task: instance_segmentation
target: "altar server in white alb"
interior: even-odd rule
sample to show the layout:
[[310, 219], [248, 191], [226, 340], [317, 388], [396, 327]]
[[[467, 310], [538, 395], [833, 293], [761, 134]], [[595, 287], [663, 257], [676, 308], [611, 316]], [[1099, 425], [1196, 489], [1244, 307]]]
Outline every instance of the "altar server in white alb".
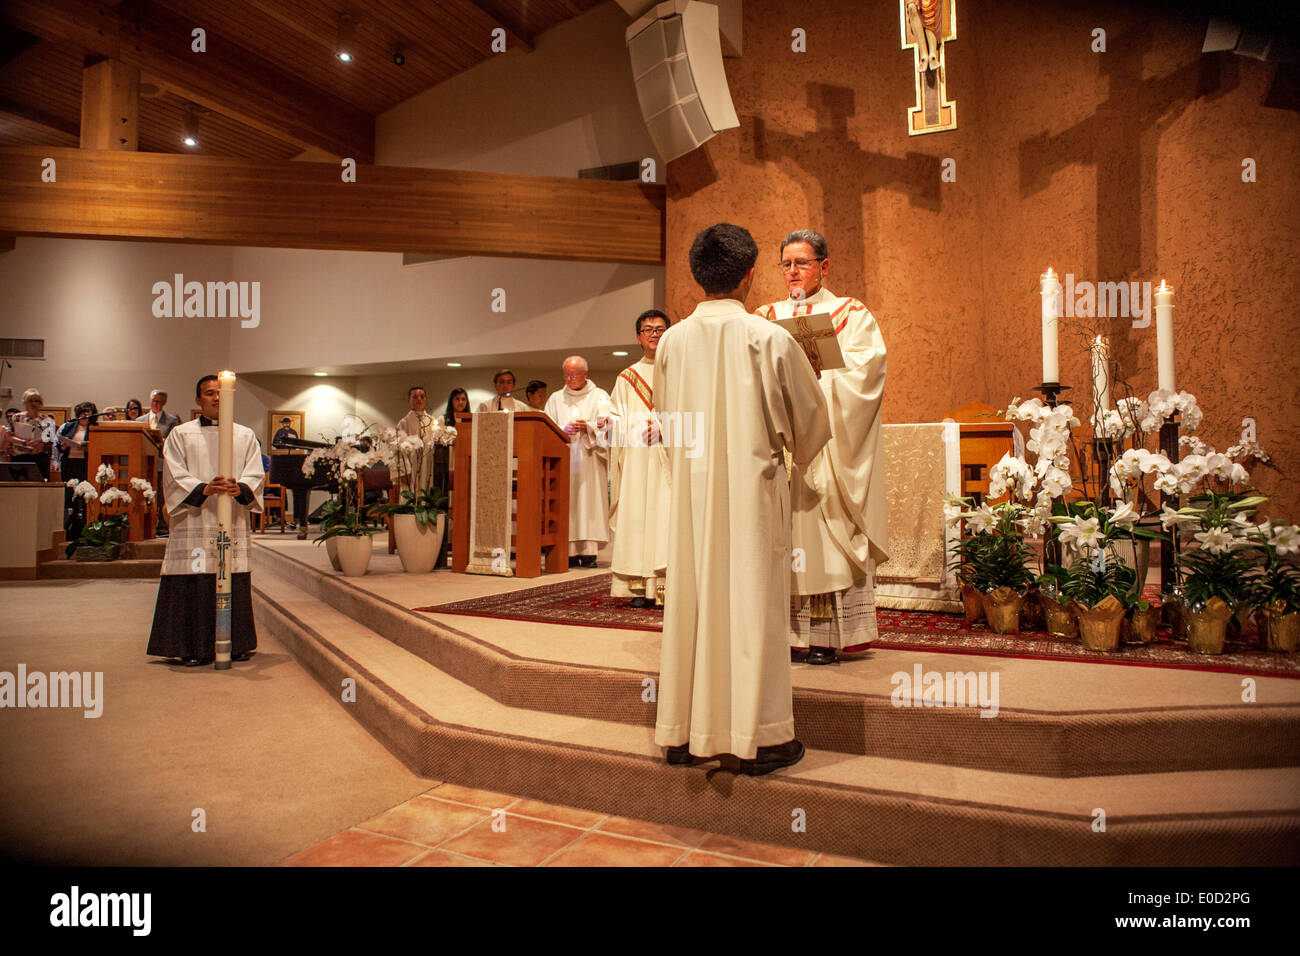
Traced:
[[261, 512], [265, 476], [258, 442], [252, 430], [235, 422], [233, 432], [235, 475], [218, 475], [218, 426], [220, 388], [216, 375], [208, 375], [198, 381], [195, 394], [201, 417], [174, 427], [165, 441], [162, 491], [171, 529], [167, 542], [151, 635], [146, 654], [178, 659], [189, 667], [214, 661], [216, 632], [217, 496], [234, 496], [230, 559], [232, 571], [232, 661], [245, 661], [256, 647], [249, 565], [249, 512]]
[[869, 644], [877, 635], [874, 595], [875, 567], [888, 559], [886, 490], [881, 424], [882, 400], [887, 363], [885, 343], [872, 313], [858, 299], [836, 296], [823, 283], [830, 269], [826, 239], [810, 229], [790, 233], [781, 244], [780, 266], [791, 297], [759, 308], [757, 315], [769, 319], [785, 319], [797, 315], [829, 313], [846, 366], [821, 372], [820, 383], [828, 408], [833, 436], [819, 455], [809, 463], [794, 463], [791, 472], [792, 539], [793, 547], [791, 645], [809, 648], [809, 664], [828, 664], [837, 661], [836, 650]]
[[741, 759], [741, 772], [755, 776], [798, 762], [805, 750], [794, 734], [788, 635], [790, 608], [790, 498], [783, 453], [788, 450], [798, 463], [808, 462], [831, 435], [823, 393], [805, 354], [789, 331], [749, 313], [743, 303], [751, 288], [758, 250], [748, 231], [725, 222], [699, 233], [690, 250], [690, 271], [706, 295], [691, 315], [669, 329], [658, 347], [654, 395], [661, 418], [698, 416], [699, 430], [693, 441], [665, 442], [670, 465], [670, 531], [656, 737], [670, 764], [691, 764], [695, 758], [729, 753]]
[[588, 380], [588, 362], [580, 356], [571, 356], [563, 362], [564, 389], [551, 395], [546, 404], [545, 413], [567, 434], [570, 444], [569, 535], [570, 566], [595, 567], [598, 548], [609, 541], [608, 448], [607, 429], [610, 421], [611, 403], [609, 394]]
[[667, 556], [667, 525], [669, 501], [666, 458], [653, 399], [655, 357], [660, 339], [671, 323], [664, 312], [653, 309], [644, 312], [636, 319], [636, 335], [643, 352], [642, 359], [619, 374], [611, 396], [617, 428], [610, 447], [610, 527], [613, 538], [611, 596], [631, 598], [632, 607], [643, 608], [663, 604], [663, 579]]

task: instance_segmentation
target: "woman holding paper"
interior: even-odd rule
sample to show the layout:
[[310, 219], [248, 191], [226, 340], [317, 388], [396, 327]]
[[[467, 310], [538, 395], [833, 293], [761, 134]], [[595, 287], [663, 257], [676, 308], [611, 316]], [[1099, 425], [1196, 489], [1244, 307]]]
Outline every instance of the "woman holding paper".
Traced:
[[13, 453], [11, 460], [17, 462], [27, 461], [36, 463], [45, 481], [49, 479], [52, 447], [56, 439], [56, 427], [52, 418], [42, 413], [43, 399], [38, 389], [29, 387], [22, 395], [25, 410], [14, 415], [12, 422], [13, 437], [10, 442]]

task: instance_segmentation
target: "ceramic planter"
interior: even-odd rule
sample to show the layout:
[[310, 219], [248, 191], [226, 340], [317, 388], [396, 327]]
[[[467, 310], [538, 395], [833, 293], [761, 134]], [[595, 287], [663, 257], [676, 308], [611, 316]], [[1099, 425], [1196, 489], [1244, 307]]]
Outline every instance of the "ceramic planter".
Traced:
[[332, 537], [325, 540], [325, 548], [332, 567], [335, 571], [342, 571], [338, 556], [338, 537]]
[[996, 589], [982, 596], [984, 609], [990, 629], [999, 634], [1020, 634], [1020, 615], [1023, 599], [1022, 595], [1005, 586]]
[[1184, 609], [1189, 647], [1194, 653], [1215, 655], [1223, 653], [1226, 639], [1227, 622], [1233, 617], [1233, 613], [1226, 603], [1218, 597], [1212, 597], [1206, 604], [1203, 610]]
[[1087, 607], [1076, 601], [1072, 602], [1077, 614], [1081, 639], [1084, 646], [1092, 650], [1109, 652], [1118, 649], [1124, 617], [1124, 606], [1112, 593], [1092, 607]]
[[1262, 644], [1270, 651], [1289, 653], [1296, 651], [1300, 634], [1300, 612], [1285, 613], [1285, 602], [1278, 600], [1262, 609], [1257, 616], [1262, 637]]
[[339, 536], [333, 539], [338, 541], [337, 549], [339, 562], [344, 576], [359, 577], [365, 575], [371, 558], [373, 542], [369, 533], [355, 536]]
[[398, 514], [392, 516], [398, 554], [405, 573], [429, 573], [434, 569], [440, 552], [445, 528], [446, 514], [439, 515], [433, 527], [420, 526], [414, 514]]
[[1047, 630], [1050, 635], [1061, 638], [1075, 638], [1079, 636], [1079, 631], [1074, 609], [1068, 604], [1062, 604], [1051, 597], [1043, 599]]

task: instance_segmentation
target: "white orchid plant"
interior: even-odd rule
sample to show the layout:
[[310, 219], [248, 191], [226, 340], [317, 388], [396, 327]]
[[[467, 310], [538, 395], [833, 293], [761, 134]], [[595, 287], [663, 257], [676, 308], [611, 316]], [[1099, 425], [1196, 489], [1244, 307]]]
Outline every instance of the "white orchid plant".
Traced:
[[[101, 515], [99, 519], [84, 526], [79, 537], [68, 545], [67, 553], [70, 557], [78, 547], [115, 547], [125, 540], [129, 517], [126, 510], [134, 501], [132, 494], [115, 486], [116, 474], [113, 468], [106, 464], [101, 464], [96, 471], [95, 480], [99, 488], [88, 481], [69, 480], [64, 484], [72, 490], [74, 501], [80, 501], [82, 505], [97, 500], [101, 509]], [[137, 477], [129, 480], [129, 487], [138, 493], [147, 505], [152, 505], [156, 497], [155, 490], [147, 480]], [[121, 505], [123, 509], [111, 515], [105, 514], [105, 510], [112, 509], [117, 505]]]

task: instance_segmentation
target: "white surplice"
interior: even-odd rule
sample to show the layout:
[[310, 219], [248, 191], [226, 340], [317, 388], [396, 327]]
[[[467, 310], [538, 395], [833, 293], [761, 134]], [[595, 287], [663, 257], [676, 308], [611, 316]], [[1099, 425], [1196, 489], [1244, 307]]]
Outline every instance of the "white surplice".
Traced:
[[562, 429], [574, 420], [583, 419], [587, 428], [570, 437], [569, 527], [570, 555], [596, 555], [600, 545], [609, 542], [608, 449], [605, 434], [597, 431], [596, 424], [598, 418], [611, 416], [611, 403], [609, 394], [588, 380], [582, 389], [576, 391], [567, 387], [550, 395], [545, 408], [546, 414]]
[[[887, 559], [887, 509], [881, 423], [882, 399], [887, 367], [886, 346], [874, 317], [858, 299], [837, 296], [825, 287], [798, 303], [790, 299], [761, 307], [756, 314], [768, 320], [817, 313], [829, 313], [846, 366], [822, 371], [820, 382], [830, 417], [832, 438], [819, 455], [805, 465], [795, 463], [791, 471], [792, 545], [803, 558], [792, 567], [792, 591], [801, 598], [792, 614], [791, 643], [797, 646], [817, 645], [841, 648], [869, 643], [877, 636], [873, 595], [875, 566]], [[814, 603], [809, 597], [827, 595]]]
[[646, 444], [647, 423], [657, 422], [653, 402], [654, 361], [644, 358], [619, 374], [611, 396], [616, 425], [610, 452], [610, 526], [613, 537], [611, 595], [617, 597], [644, 597], [657, 602], [667, 560], [667, 528], [669, 501], [666, 453], [661, 443]]
[[[165, 442], [162, 490], [170, 528], [162, 570], [163, 575], [216, 574], [218, 565], [215, 544], [218, 529], [217, 510], [218, 495], [208, 496], [199, 509], [184, 502], [197, 486], [206, 484], [218, 475], [218, 426], [204, 426], [196, 419], [174, 427]], [[231, 574], [249, 572], [249, 512], [262, 512], [265, 476], [259, 444], [252, 430], [235, 422], [233, 429], [233, 475], [226, 476], [247, 486], [255, 498], [249, 506], [233, 502], [231, 538]], [[202, 562], [195, 553], [195, 548], [203, 552]]]
[[535, 410], [525, 402], [511, 396], [496, 396], [481, 403], [477, 410], [478, 412], [497, 411], [508, 411], [523, 412]]
[[[435, 418], [428, 411], [418, 412], [411, 410], [397, 424], [396, 429], [399, 434], [419, 437], [427, 445], [432, 439]], [[432, 487], [434, 458], [433, 452], [430, 448], [420, 458], [419, 474], [415, 476], [415, 487], [421, 489]]]
[[794, 738], [788, 634], [790, 610], [790, 514], [784, 450], [803, 464], [816, 454], [830, 436], [825, 400], [806, 356], [788, 331], [748, 313], [738, 300], [707, 300], [664, 334], [657, 351], [654, 394], [665, 433], [671, 495], [667, 576], [656, 737], [659, 746], [688, 746], [698, 756], [726, 753], [753, 760], [757, 747], [784, 743]]

